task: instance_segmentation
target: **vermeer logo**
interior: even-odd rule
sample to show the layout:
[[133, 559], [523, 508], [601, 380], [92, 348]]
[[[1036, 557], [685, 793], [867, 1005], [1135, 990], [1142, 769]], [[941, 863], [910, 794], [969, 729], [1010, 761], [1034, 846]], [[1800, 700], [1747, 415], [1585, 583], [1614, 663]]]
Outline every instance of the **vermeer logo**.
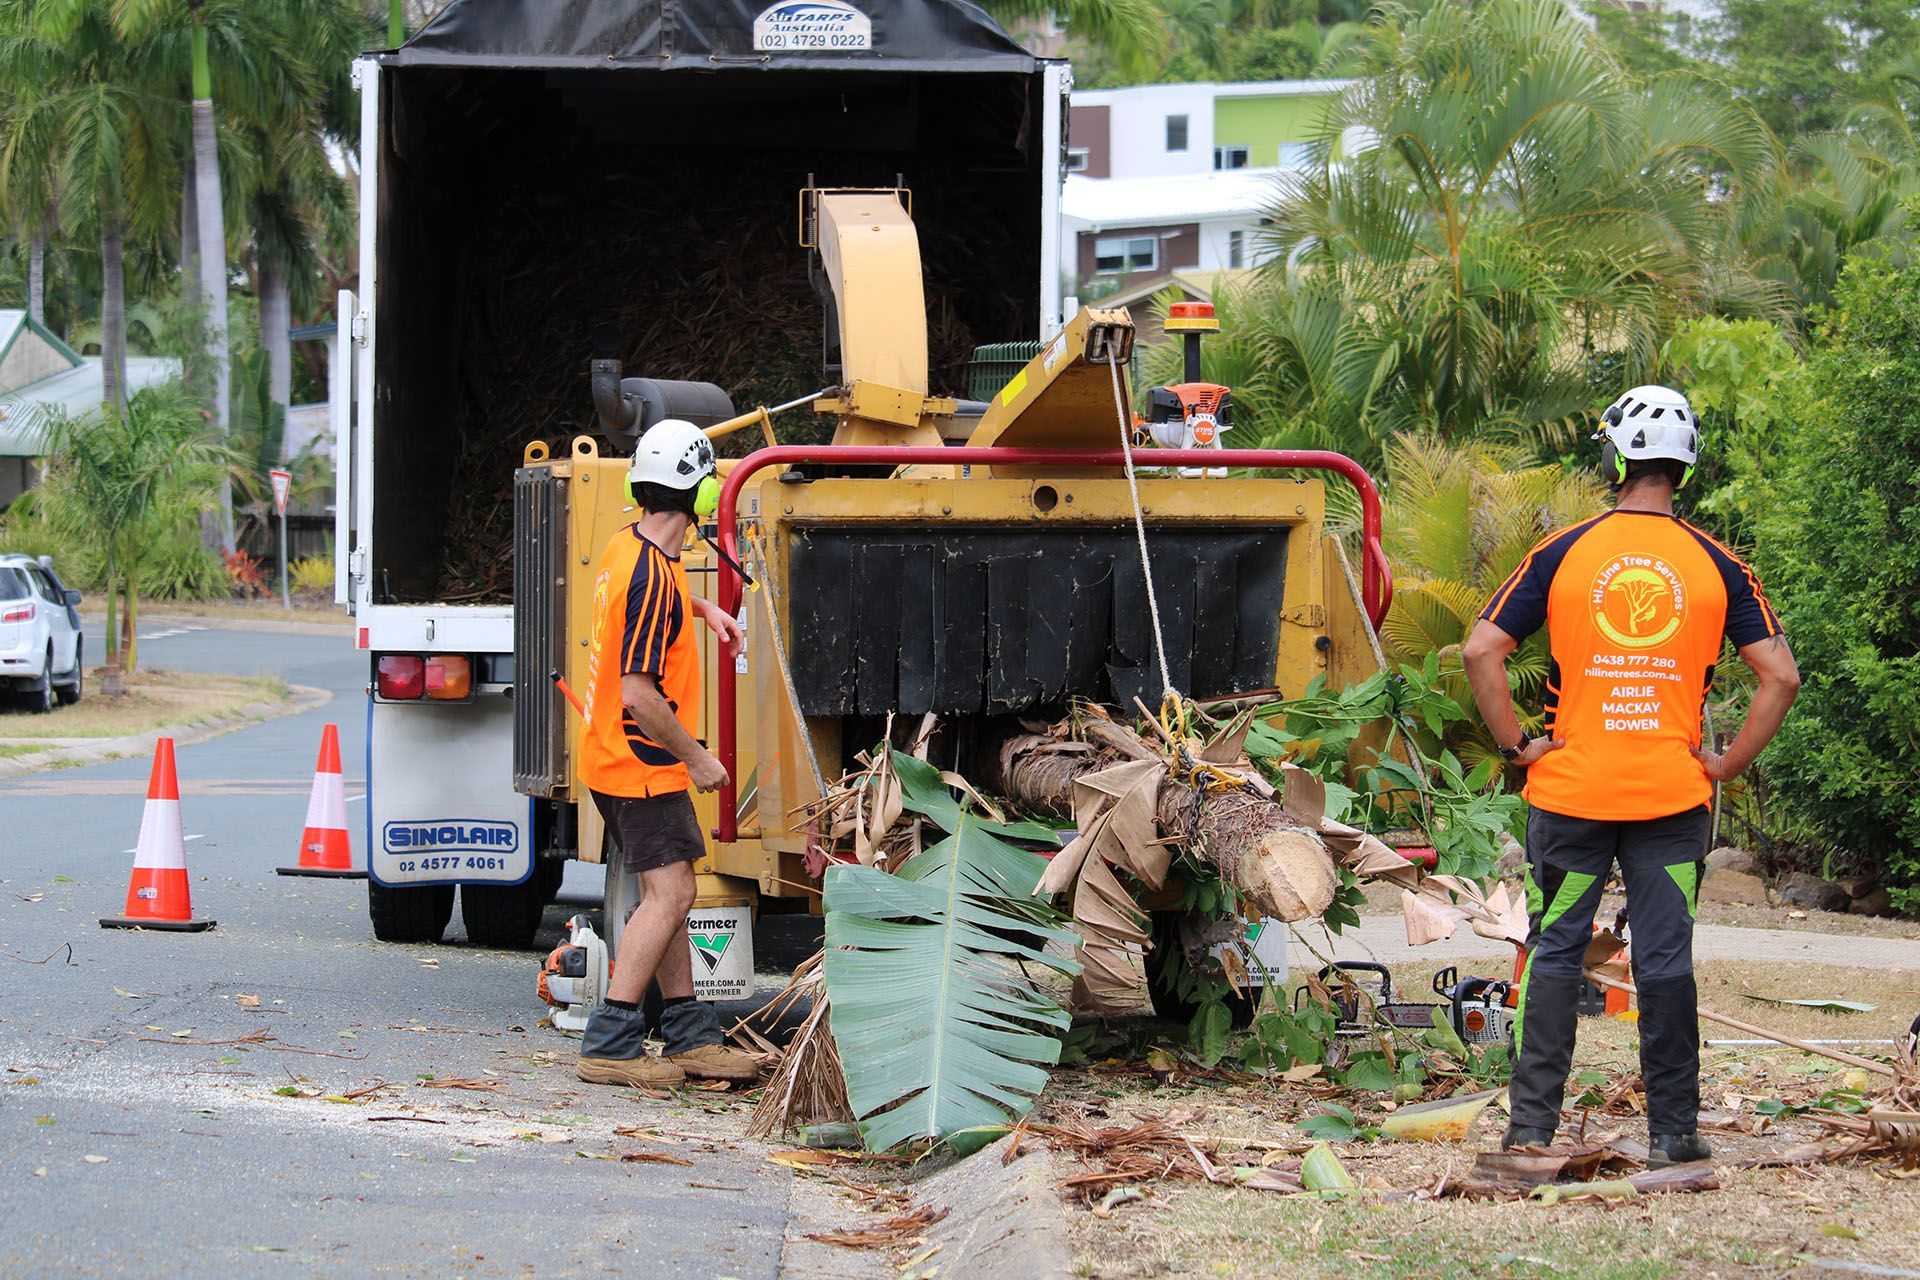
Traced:
[[733, 933], [690, 933], [689, 937], [695, 953], [706, 964], [709, 974], [717, 969], [726, 950], [733, 937]]
[[1647, 649], [1667, 642], [1679, 629], [1686, 606], [1684, 582], [1668, 564], [1658, 558], [1636, 555], [1621, 555], [1608, 562], [1595, 577], [1589, 597], [1596, 627], [1609, 641], [1625, 649]]
[[784, 0], [762, 11], [755, 20], [753, 28], [753, 47], [760, 51], [803, 50], [866, 50], [872, 47], [871, 21], [864, 12], [836, 0]]

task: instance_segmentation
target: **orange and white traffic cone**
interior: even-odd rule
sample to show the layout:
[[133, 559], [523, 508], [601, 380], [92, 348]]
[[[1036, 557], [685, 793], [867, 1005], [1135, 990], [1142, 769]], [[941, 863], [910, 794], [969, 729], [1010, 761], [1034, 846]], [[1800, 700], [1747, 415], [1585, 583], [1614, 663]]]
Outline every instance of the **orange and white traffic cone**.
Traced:
[[297, 865], [277, 868], [280, 875], [343, 878], [365, 878], [367, 873], [353, 867], [349, 835], [346, 825], [345, 795], [337, 726], [329, 723], [324, 728]]
[[190, 932], [213, 928], [215, 920], [193, 918], [190, 896], [173, 740], [166, 737], [158, 739], [123, 917], [101, 918], [103, 928], [135, 928]]

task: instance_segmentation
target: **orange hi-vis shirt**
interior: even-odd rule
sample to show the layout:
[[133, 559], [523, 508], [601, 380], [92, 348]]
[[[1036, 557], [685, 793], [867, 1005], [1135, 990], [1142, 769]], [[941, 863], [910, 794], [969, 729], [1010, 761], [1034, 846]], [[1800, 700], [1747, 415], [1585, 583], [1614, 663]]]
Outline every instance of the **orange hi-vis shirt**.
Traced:
[[690, 789], [687, 764], [643, 734], [622, 700], [622, 675], [638, 673], [653, 675], [688, 735], [698, 737], [702, 682], [689, 583], [683, 565], [629, 525], [615, 534], [601, 556], [594, 588], [594, 628], [589, 650], [584, 722], [580, 748], [580, 775], [590, 788], [607, 795], [642, 798]]
[[1545, 710], [1547, 733], [1566, 742], [1531, 765], [1524, 795], [1533, 806], [1555, 813], [1585, 819], [1632, 821], [1666, 817], [1709, 803], [1712, 785], [1690, 749], [1700, 744], [1703, 706], [1725, 638], [1740, 648], [1780, 633], [1780, 625], [1753, 571], [1715, 539], [1681, 519], [1653, 512], [1612, 511], [1551, 535], [1531, 551], [1480, 614], [1518, 641], [1546, 625], [1551, 655]]

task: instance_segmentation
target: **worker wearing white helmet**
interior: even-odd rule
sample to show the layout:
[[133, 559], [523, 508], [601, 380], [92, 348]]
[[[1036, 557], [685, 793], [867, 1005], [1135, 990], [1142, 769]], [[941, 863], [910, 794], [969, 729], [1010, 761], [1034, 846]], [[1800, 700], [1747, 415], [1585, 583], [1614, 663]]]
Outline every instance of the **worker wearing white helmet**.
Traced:
[[[758, 1072], [754, 1058], [726, 1046], [716, 1011], [694, 999], [686, 917], [696, 898], [693, 864], [706, 850], [688, 788], [712, 791], [727, 783], [727, 771], [697, 738], [702, 681], [694, 621], [702, 620], [729, 651], [743, 636], [737, 621], [710, 601], [692, 596], [680, 555], [690, 529], [718, 506], [719, 486], [712, 444], [698, 426], [666, 419], [642, 434], [628, 476], [629, 493], [642, 511], [638, 520], [616, 532], [601, 557], [595, 582], [596, 617], [589, 650], [580, 772], [615, 841], [625, 872], [639, 875], [643, 898], [623, 931], [606, 1002], [593, 1011], [583, 1034], [577, 1074], [588, 1082], [661, 1086], [686, 1077], [751, 1081]], [[664, 1058], [646, 1052], [647, 1018], [639, 1006], [650, 985], [657, 982], [661, 998], [659, 1021]]]
[[[1699, 423], [1685, 397], [1666, 386], [1640, 386], [1628, 391], [1603, 413], [1600, 469], [1619, 492], [1614, 508], [1540, 541], [1496, 592], [1465, 645], [1464, 660], [1480, 713], [1505, 759], [1526, 770], [1529, 946], [1510, 1089], [1511, 1121], [1502, 1146], [1547, 1145], [1560, 1121], [1593, 916], [1616, 862], [1626, 885], [1652, 1165], [1709, 1159], [1697, 1129], [1699, 1105], [1697, 999], [1691, 952], [1698, 884], [1710, 834], [1709, 804], [1715, 784], [1735, 778], [1758, 756], [1779, 728], [1799, 688], [1798, 668], [1755, 574], [1726, 547], [1673, 513], [1674, 494], [1689, 484], [1699, 457]], [[1729, 639], [1759, 680], [1741, 731], [1723, 755], [1702, 740], [1702, 709], [1724, 641]], [[1505, 664], [1519, 642], [1545, 626], [1551, 657], [1539, 735], [1522, 729]]]

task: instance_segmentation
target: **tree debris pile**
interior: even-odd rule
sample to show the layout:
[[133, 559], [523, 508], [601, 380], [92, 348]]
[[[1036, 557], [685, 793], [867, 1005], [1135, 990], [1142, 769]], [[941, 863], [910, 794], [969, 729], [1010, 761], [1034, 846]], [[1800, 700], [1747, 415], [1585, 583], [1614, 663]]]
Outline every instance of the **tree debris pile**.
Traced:
[[[509, 598], [512, 555], [512, 476], [529, 441], [561, 442], [595, 429], [587, 375], [591, 329], [604, 321], [620, 325], [627, 376], [714, 382], [742, 409], [782, 402], [826, 386], [823, 306], [794, 233], [794, 195], [814, 172], [824, 180], [891, 183], [894, 171], [832, 152], [754, 151], [606, 153], [602, 148], [549, 145], [535, 165], [490, 189], [484, 217], [451, 216], [440, 236], [459, 242], [458, 262], [420, 246], [445, 280], [446, 307], [431, 318], [438, 337], [405, 366], [414, 388], [402, 388], [394, 409], [409, 443], [390, 460], [417, 509], [382, 515], [408, 525], [377, 539], [390, 582], [398, 600], [485, 602]], [[982, 214], [963, 189], [916, 192], [914, 215], [924, 255], [932, 393], [963, 393], [973, 348], [1022, 333], [1032, 317], [1023, 225]], [[823, 440], [829, 428], [812, 413], [796, 412], [775, 421], [783, 440]], [[440, 474], [398, 455], [428, 451]], [[396, 334], [382, 342], [426, 342], [425, 334]], [[976, 267], [987, 260], [1005, 267], [983, 279]], [[425, 450], [420, 438], [443, 438], [446, 448]]]

